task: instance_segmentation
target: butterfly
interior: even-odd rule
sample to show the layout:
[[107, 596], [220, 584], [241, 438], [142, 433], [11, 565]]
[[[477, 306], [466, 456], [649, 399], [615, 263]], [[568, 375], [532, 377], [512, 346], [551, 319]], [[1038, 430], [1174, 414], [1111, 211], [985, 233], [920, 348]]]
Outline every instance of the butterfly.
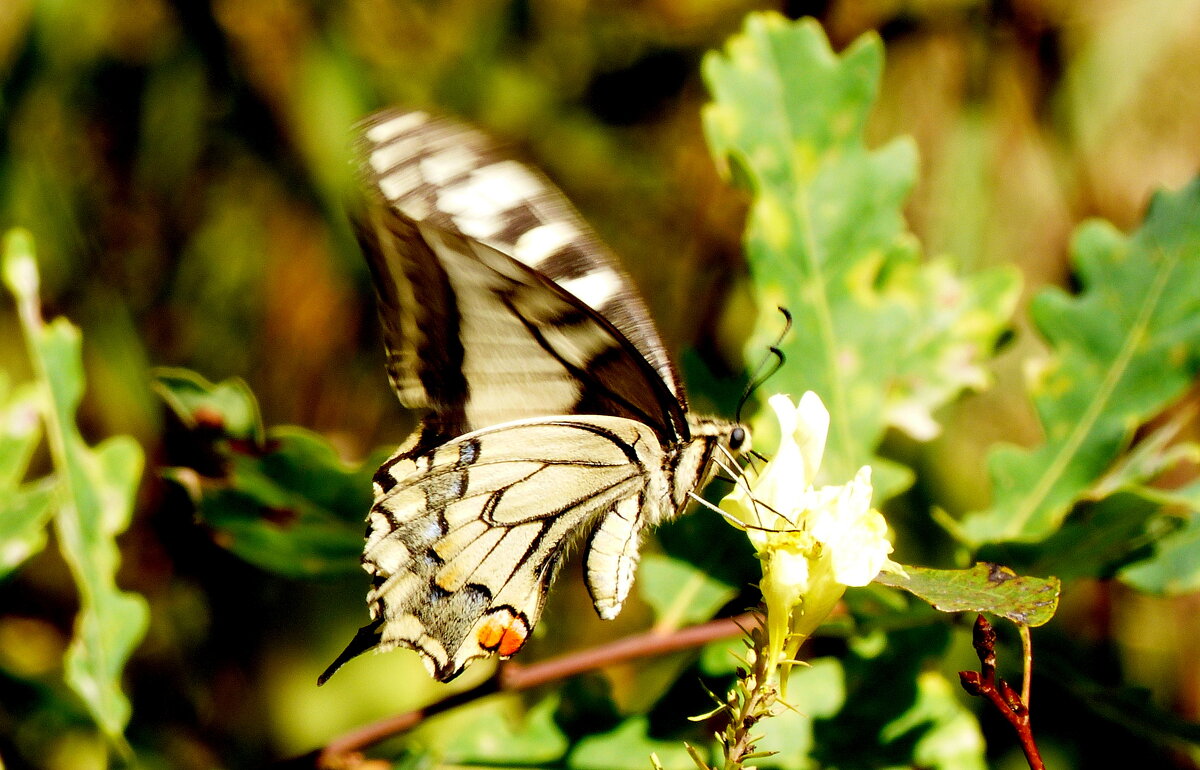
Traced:
[[321, 684], [347, 660], [369, 649], [413, 648], [436, 680], [450, 681], [474, 658], [512, 655], [523, 647], [538, 621], [550, 586], [572, 546], [582, 545], [586, 582], [599, 616], [615, 618], [631, 588], [644, 529], [682, 513], [692, 493], [707, 481], [714, 453], [745, 449], [749, 435], [739, 424], [691, 415], [679, 376], [639, 295], [609, 253], [558, 189], [541, 174], [510, 158], [487, 136], [458, 122], [417, 111], [384, 110], [363, 121], [357, 146], [365, 199], [352, 216], [376, 288], [390, 380], [403, 406], [425, 413], [419, 427], [377, 471], [362, 563], [372, 579], [367, 603], [372, 617], [320, 678]]

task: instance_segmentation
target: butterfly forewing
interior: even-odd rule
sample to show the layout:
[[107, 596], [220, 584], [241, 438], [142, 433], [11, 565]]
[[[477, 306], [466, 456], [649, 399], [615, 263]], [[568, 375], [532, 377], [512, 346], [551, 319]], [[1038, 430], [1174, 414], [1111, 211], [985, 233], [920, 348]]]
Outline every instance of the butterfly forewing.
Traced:
[[[424, 353], [416, 349], [423, 341], [432, 348], [432, 339], [420, 330], [433, 324], [441, 328], [454, 328], [454, 303], [446, 301], [446, 288], [429, 265], [408, 264], [407, 237], [397, 237], [397, 220], [462, 236], [491, 247], [562, 287], [595, 316], [605, 319], [653, 370], [657, 380], [684, 410], [687, 404], [674, 367], [642, 300], [614, 260], [562, 194], [539, 173], [507, 157], [495, 143], [481, 133], [453, 121], [419, 112], [388, 110], [365, 120], [359, 149], [366, 186], [374, 192], [360, 221], [360, 239], [378, 280], [414, 284], [378, 286], [385, 317], [385, 340], [390, 350], [389, 367], [407, 406], [422, 408], [438, 396], [416, 386]], [[451, 364], [457, 348], [452, 343], [440, 357]], [[420, 294], [419, 308], [405, 310], [405, 301]], [[547, 413], [580, 413], [569, 408]]]
[[[406, 406], [431, 408], [430, 420], [438, 426], [436, 442], [479, 428], [513, 420], [560, 414], [608, 414], [636, 419], [649, 425], [667, 442], [687, 433], [682, 407], [646, 361], [616, 329], [595, 314], [581, 309], [576, 300], [556, 283], [493, 248], [462, 235], [424, 224], [413, 225], [410, 236], [419, 240], [401, 257], [375, 271], [422, 273], [422, 279], [391, 287], [390, 294], [402, 300], [406, 295], [420, 306], [414, 311], [391, 315], [391, 325], [404, 333], [407, 345], [388, 345], [394, 384]], [[389, 233], [409, 233], [401, 215], [385, 211]], [[451, 311], [421, 303], [422, 298], [447, 304]], [[433, 267], [422, 264], [406, 268], [406, 261], [433, 260]], [[381, 298], [381, 307], [392, 303]]]

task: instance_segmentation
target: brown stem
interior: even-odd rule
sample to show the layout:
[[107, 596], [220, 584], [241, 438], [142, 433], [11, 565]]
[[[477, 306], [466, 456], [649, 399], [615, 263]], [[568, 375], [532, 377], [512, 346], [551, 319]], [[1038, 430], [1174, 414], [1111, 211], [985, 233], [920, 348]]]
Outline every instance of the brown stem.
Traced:
[[[1011, 725], [1016, 732], [1028, 764], [1031, 770], [1045, 770], [1045, 766], [1040, 756], [1031, 730], [1029, 709], [1026, 700], [1004, 680], [996, 676], [995, 631], [983, 615], [978, 615], [973, 632], [973, 643], [981, 665], [979, 672], [959, 671], [962, 686], [970, 694], [982, 697], [989, 701]], [[1025, 685], [1027, 693], [1031, 655], [1027, 646], [1026, 680]]]
[[396, 715], [356, 729], [332, 740], [316, 756], [314, 766], [318, 768], [340, 768], [352, 765], [354, 755], [372, 745], [411, 729], [426, 719], [485, 696], [500, 692], [518, 692], [588, 671], [626, 661], [656, 656], [697, 647], [706, 643], [743, 634], [746, 628], [760, 624], [756, 613], [745, 613], [734, 617], [717, 620], [667, 633], [650, 632], [532, 664], [502, 663], [492, 677], [472, 689], [457, 693], [422, 708]]

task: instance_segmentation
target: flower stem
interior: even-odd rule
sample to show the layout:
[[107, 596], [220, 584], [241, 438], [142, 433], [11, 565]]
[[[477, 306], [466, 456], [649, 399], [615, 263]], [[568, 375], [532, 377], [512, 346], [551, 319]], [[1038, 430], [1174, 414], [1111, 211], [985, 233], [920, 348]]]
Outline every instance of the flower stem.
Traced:
[[773, 708], [777, 702], [778, 692], [774, 679], [774, 667], [768, 651], [767, 635], [760, 626], [751, 630], [749, 634], [752, 644], [751, 656], [749, 669], [739, 669], [739, 683], [729, 696], [730, 721], [721, 740], [725, 755], [724, 770], [740, 770], [748, 758], [764, 756], [755, 753], [757, 737], [751, 732], [758, 722], [774, 713]]

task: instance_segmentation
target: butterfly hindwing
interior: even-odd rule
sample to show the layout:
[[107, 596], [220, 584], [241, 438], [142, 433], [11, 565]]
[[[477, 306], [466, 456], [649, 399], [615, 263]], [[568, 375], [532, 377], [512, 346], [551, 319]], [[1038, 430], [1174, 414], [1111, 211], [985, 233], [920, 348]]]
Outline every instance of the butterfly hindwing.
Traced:
[[670, 505], [658, 439], [644, 424], [623, 418], [594, 416], [523, 421], [471, 433], [443, 444], [433, 452], [392, 464], [377, 482], [377, 499], [369, 516], [370, 532], [363, 561], [374, 582], [368, 600], [373, 618], [384, 620], [377, 646], [385, 650], [402, 644], [420, 651], [436, 679], [455, 677], [470, 659], [497, 653], [507, 657], [521, 648], [539, 617], [547, 590], [570, 546], [586, 539], [584, 560], [591, 592], [601, 613], [609, 618], [618, 612], [631, 584], [645, 518], [661, 519]]

